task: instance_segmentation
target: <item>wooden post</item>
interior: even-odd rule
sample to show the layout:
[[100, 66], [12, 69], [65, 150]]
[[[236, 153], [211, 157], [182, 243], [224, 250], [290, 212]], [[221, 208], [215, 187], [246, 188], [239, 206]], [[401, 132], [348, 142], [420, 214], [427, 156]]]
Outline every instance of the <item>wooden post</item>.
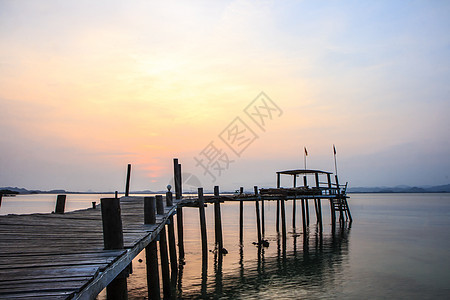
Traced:
[[307, 228], [305, 216], [306, 215], [305, 210], [305, 201], [308, 201], [302, 198], [301, 200], [302, 214], [302, 220], [303, 230], [303, 234], [305, 235], [307, 231], [306, 228]]
[[96, 203], [94, 200], [92, 203], [92, 208], [95, 209], [96, 209]]
[[[334, 202], [332, 198], [329, 199], [330, 204], [331, 216], [332, 226], [334, 226], [336, 222], [335, 210], [334, 206]], [[332, 191], [331, 174], [327, 173], [327, 182], [329, 190], [329, 194], [331, 198]]]
[[[109, 250], [124, 249], [122, 223], [120, 205], [120, 199], [112, 198], [102, 198], [101, 203], [102, 221], [103, 229], [104, 249]], [[128, 275], [126, 271], [122, 271], [107, 287], [107, 299], [127, 299], [127, 285], [126, 276]]]
[[256, 217], [257, 225], [257, 229], [258, 245], [261, 245], [262, 238], [261, 233], [261, 228], [260, 213], [259, 204], [258, 187], [256, 186], [254, 186], [254, 192], [256, 199], [255, 199]]
[[156, 206], [157, 214], [162, 215], [164, 215], [165, 211], [164, 213], [164, 206], [163, 199], [162, 195], [156, 195]]
[[[309, 219], [309, 203], [307, 198], [305, 198], [305, 209], [306, 219], [306, 223], [309, 227], [310, 220]], [[303, 176], [303, 181], [305, 189], [308, 186], [307, 181], [307, 176], [305, 176], [307, 175]]]
[[152, 196], [150, 197], [144, 197], [144, 224], [155, 224], [156, 222], [156, 198]]
[[206, 220], [204, 204], [203, 192], [203, 188], [198, 188], [198, 200], [199, 210], [200, 224], [201, 230], [202, 250], [202, 259], [203, 261], [207, 261], [208, 252], [207, 243], [207, 237]]
[[[147, 275], [148, 295], [149, 299], [160, 299], [160, 290], [159, 275], [158, 266], [157, 243], [154, 239], [145, 249], [147, 271]], [[144, 224], [156, 224], [156, 201], [155, 197], [144, 197]]]
[[[159, 241], [161, 261], [161, 271], [163, 283], [163, 290], [164, 298], [171, 298], [171, 284], [170, 280], [169, 261], [168, 253], [167, 240], [165, 226], [164, 225], [159, 235]], [[156, 210], [159, 215], [164, 215], [164, 207], [162, 195], [156, 195]]]
[[[184, 241], [183, 218], [183, 211], [182, 206], [178, 206], [177, 209], [177, 227], [178, 241], [179, 257], [180, 261], [183, 261], [185, 256], [184, 245]], [[174, 182], [175, 186], [176, 198], [178, 200], [180, 200], [182, 196], [181, 171], [181, 166], [178, 162], [178, 161], [177, 157], [173, 160], [174, 162]]]
[[[239, 226], [240, 232], [239, 230], [239, 235], [240, 245], [244, 244], [243, 243], [243, 224], [244, 220], [243, 215], [243, 200], [241, 197], [240, 202], [240, 213]], [[242, 196], [243, 192], [243, 187], [240, 187], [240, 193]]]
[[280, 173], [277, 172], [277, 188], [280, 188]]
[[66, 198], [66, 195], [57, 195], [56, 207], [55, 208], [55, 213], [60, 214], [64, 214]]
[[128, 197], [129, 195], [130, 182], [131, 170], [131, 164], [128, 164], [127, 169], [127, 176], [126, 183], [125, 196]]
[[262, 235], [263, 239], [265, 235], [265, 220], [264, 203], [264, 199], [261, 195], [261, 215]]
[[3, 194], [0, 193], [0, 206], [1, 208]]
[[[323, 230], [322, 214], [321, 207], [321, 198], [317, 199], [318, 216], [319, 222], [319, 231], [322, 232]], [[319, 191], [320, 189], [319, 174], [316, 172], [315, 175], [316, 187]]]
[[285, 247], [286, 243], [286, 236], [287, 238], [286, 229], [286, 224], [285, 207], [285, 198], [283, 198], [280, 200], [281, 206], [281, 212], [282, 230], [282, 237], [284, 245]]
[[[173, 286], [176, 282], [176, 281], [178, 270], [177, 257], [176, 250], [175, 233], [174, 226], [173, 217], [172, 214], [169, 218], [169, 223], [167, 224], [168, 228], [169, 251], [170, 256], [171, 274], [171, 282]], [[169, 206], [173, 206], [172, 196], [172, 192], [168, 191], [167, 193], [166, 191], [166, 205]]]
[[[222, 227], [221, 217], [220, 200], [216, 199], [214, 203], [215, 223], [215, 241], [216, 245], [219, 255], [222, 255], [223, 244]], [[215, 186], [214, 189], [214, 193], [215, 197], [219, 197], [219, 186]]]
[[115, 191], [115, 198], [118, 198], [118, 191]]
[[276, 232], [279, 233], [280, 216], [280, 201], [279, 199], [275, 200], [277, 201], [276, 214]]
[[335, 175], [336, 184], [338, 197], [339, 204], [340, 218], [340, 222], [344, 223], [344, 216], [342, 204], [342, 200], [340, 196], [341, 195], [340, 188], [339, 184], [338, 177], [339, 176]]
[[[293, 213], [292, 222], [292, 226], [294, 229], [295, 231], [296, 225], [296, 197], [294, 197], [293, 202]], [[296, 179], [297, 175], [295, 174], [294, 173], [293, 187], [296, 188]]]

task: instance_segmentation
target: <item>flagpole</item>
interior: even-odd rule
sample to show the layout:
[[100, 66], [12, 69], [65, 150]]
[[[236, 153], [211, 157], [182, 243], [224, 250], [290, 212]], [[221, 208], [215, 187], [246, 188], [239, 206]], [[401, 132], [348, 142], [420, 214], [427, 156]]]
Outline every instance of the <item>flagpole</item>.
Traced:
[[306, 159], [308, 154], [307, 153], [306, 147], [304, 147], [304, 167], [306, 171], [307, 167], [307, 163]]

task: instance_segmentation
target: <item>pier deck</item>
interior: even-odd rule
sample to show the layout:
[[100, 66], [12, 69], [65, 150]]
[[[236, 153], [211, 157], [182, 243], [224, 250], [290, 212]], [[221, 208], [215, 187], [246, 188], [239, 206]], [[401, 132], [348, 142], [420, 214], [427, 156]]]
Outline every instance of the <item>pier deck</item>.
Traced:
[[158, 234], [164, 226], [168, 218], [175, 213], [178, 201], [174, 199], [174, 206], [165, 208], [165, 215], [157, 215], [156, 225], [144, 225], [144, 218], [143, 197], [122, 197], [121, 202], [124, 242], [124, 250], [104, 250], [101, 209], [88, 209], [60, 214], [9, 215], [0, 217], [0, 299], [92, 299], [131, 262], [133, 258], [147, 246]]

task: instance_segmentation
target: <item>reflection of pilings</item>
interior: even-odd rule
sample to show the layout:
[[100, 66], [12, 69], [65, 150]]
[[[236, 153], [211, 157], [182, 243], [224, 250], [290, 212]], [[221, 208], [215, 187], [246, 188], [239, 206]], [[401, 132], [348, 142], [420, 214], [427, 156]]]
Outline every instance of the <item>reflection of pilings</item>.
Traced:
[[219, 298], [221, 297], [223, 285], [223, 280], [222, 282], [223, 276], [222, 268], [223, 262], [223, 256], [220, 251], [218, 251], [219, 253], [216, 252], [214, 256], [214, 261], [215, 281], [215, 295]]
[[203, 299], [206, 299], [207, 297], [207, 260], [202, 260], [202, 270], [201, 279], [202, 277], [201, 284], [201, 294]]

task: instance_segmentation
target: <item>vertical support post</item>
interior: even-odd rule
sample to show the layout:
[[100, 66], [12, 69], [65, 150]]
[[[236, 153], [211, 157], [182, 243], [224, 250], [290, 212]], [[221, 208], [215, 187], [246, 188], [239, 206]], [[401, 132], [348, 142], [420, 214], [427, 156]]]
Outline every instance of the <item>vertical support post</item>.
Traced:
[[[157, 243], [155, 239], [145, 248], [146, 261], [147, 273], [148, 299], [160, 299], [160, 290], [159, 275], [158, 266]], [[156, 201], [155, 197], [144, 197], [144, 224], [156, 224]]]
[[336, 222], [335, 209], [334, 205], [334, 201], [331, 197], [332, 191], [331, 174], [327, 173], [327, 182], [329, 190], [329, 194], [330, 198], [329, 200], [330, 204], [331, 218], [332, 226], [334, 226]]
[[[323, 230], [322, 214], [321, 207], [321, 198], [317, 199], [318, 216], [319, 222], [319, 232], [322, 232]], [[319, 175], [316, 171], [315, 176], [316, 187], [320, 192], [320, 184], [319, 179]]]
[[222, 255], [223, 243], [222, 229], [221, 214], [220, 203], [220, 199], [218, 199], [219, 195], [220, 195], [219, 190], [219, 186], [214, 186], [214, 196], [218, 198], [214, 202], [215, 224], [215, 241], [216, 245], [219, 255]]
[[[309, 210], [309, 203], [307, 198], [305, 198], [305, 207], [306, 219], [306, 223], [309, 227], [310, 222], [309, 217], [310, 217]], [[306, 189], [308, 185], [307, 182], [307, 176], [305, 175], [304, 174], [303, 179], [304, 186]]]
[[[294, 197], [293, 202], [292, 225], [295, 231], [296, 225], [296, 197]], [[296, 180], [297, 176], [298, 175], [294, 174], [293, 185], [294, 188], [296, 188]]]
[[280, 217], [280, 201], [279, 199], [275, 200], [277, 201], [276, 212], [276, 232], [279, 233], [280, 229], [279, 231]]
[[[165, 299], [171, 298], [171, 284], [170, 280], [169, 261], [168, 253], [167, 240], [165, 227], [164, 225], [159, 235], [159, 241], [161, 261], [161, 270], [163, 285], [163, 294]], [[156, 207], [158, 215], [164, 215], [164, 208], [163, 199], [162, 195], [156, 195]]]
[[287, 238], [286, 229], [286, 224], [285, 207], [285, 197], [284, 197], [280, 200], [281, 206], [281, 210], [282, 228], [282, 236], [283, 242], [284, 248], [286, 244], [286, 236]]
[[[102, 198], [101, 203], [102, 221], [103, 229], [104, 249], [107, 250], [124, 249], [122, 222], [120, 204], [120, 199], [112, 198]], [[107, 299], [127, 299], [127, 282], [126, 277], [128, 274], [125, 268], [107, 287]]]
[[95, 209], [96, 209], [96, 203], [94, 200], [92, 203], [92, 208]]
[[339, 204], [340, 218], [340, 222], [344, 223], [344, 214], [342, 205], [342, 201], [340, 188], [339, 184], [338, 177], [339, 176], [335, 175], [336, 184]]
[[261, 245], [262, 238], [261, 233], [261, 228], [260, 213], [259, 204], [258, 187], [256, 186], [254, 186], [255, 202], [257, 227], [257, 233], [258, 241], [258, 245]]
[[[184, 245], [184, 241], [183, 218], [183, 213], [182, 206], [178, 206], [177, 209], [177, 227], [178, 241], [179, 257], [180, 261], [183, 261], [185, 256]], [[178, 158], [174, 158], [176, 159], [173, 159], [174, 165], [174, 182], [175, 186], [176, 198], [178, 200], [180, 200], [182, 196], [182, 192], [181, 187], [182, 189], [181, 180], [181, 166], [178, 162]]]
[[[176, 284], [176, 280], [178, 271], [177, 257], [176, 250], [175, 233], [174, 226], [173, 217], [172, 214], [169, 218], [169, 222], [167, 226], [168, 227], [168, 231], [169, 253], [170, 257], [171, 273], [171, 281], [172, 285]], [[173, 206], [172, 192], [168, 191], [167, 193], [166, 191], [166, 206]]]
[[280, 173], [277, 172], [277, 188], [280, 188]]
[[66, 198], [66, 195], [57, 195], [56, 207], [55, 208], [55, 213], [60, 214], [64, 214]]
[[261, 215], [262, 235], [263, 239], [265, 235], [265, 220], [264, 203], [264, 199], [261, 195]]
[[199, 210], [200, 224], [201, 230], [202, 250], [202, 259], [203, 261], [207, 261], [208, 252], [207, 245], [207, 237], [206, 220], [204, 204], [203, 192], [203, 188], [198, 188], [198, 200]]
[[118, 198], [118, 191], [115, 191], [115, 198]]
[[0, 195], [0, 206], [1, 208], [3, 194], [1, 192]]
[[[239, 228], [239, 233], [240, 245], [244, 244], [243, 243], [243, 220], [244, 222], [243, 213], [243, 200], [241, 197], [240, 202], [240, 211]], [[240, 187], [240, 195], [244, 194], [243, 193], [243, 187]]]
[[305, 201], [308, 201], [302, 198], [301, 200], [302, 214], [302, 220], [303, 230], [303, 234], [306, 235], [307, 229], [306, 221], [305, 216]]
[[131, 164], [128, 164], [127, 169], [127, 176], [126, 183], [125, 196], [128, 197], [129, 195], [130, 182], [131, 170]]

